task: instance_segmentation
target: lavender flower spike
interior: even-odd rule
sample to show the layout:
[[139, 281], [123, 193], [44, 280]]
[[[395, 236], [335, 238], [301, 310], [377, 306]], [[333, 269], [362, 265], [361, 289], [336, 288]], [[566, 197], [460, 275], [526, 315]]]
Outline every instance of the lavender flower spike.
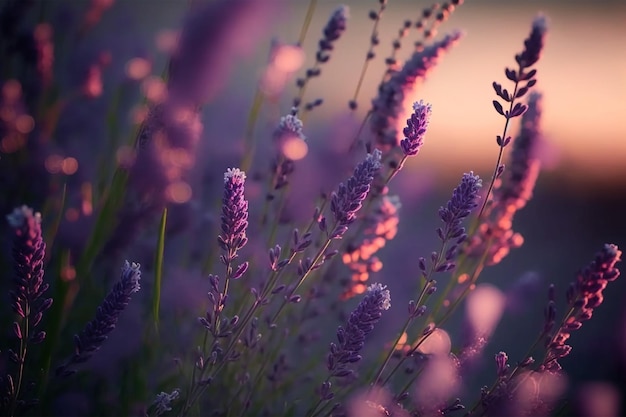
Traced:
[[150, 407], [150, 409], [146, 416], [153, 417], [159, 417], [167, 412], [172, 410], [172, 403], [178, 399], [180, 395], [180, 389], [175, 389], [169, 394], [165, 392], [162, 392], [156, 396], [156, 398]]
[[331, 343], [330, 348], [330, 352], [327, 359], [327, 367], [333, 377], [346, 377], [354, 372], [346, 368], [351, 363], [357, 362], [362, 358], [359, 354], [364, 345], [365, 338], [373, 329], [375, 324], [382, 317], [382, 312], [390, 308], [390, 294], [386, 287], [378, 283], [375, 283], [368, 287], [367, 294], [361, 301], [355, 310], [351, 313], [347, 324], [345, 328], [340, 326], [337, 331], [338, 344]]
[[306, 137], [303, 133], [303, 122], [296, 116], [292, 114], [288, 114], [288, 115], [281, 117], [278, 125], [274, 133], [274, 139], [277, 143], [281, 144], [288, 140], [292, 138], [298, 138], [296, 139], [306, 140]]
[[333, 43], [340, 38], [342, 34], [346, 29], [349, 16], [349, 6], [342, 5], [335, 9], [323, 31], [324, 36], [319, 42], [319, 48], [316, 59], [320, 62], [325, 62], [328, 60], [328, 56], [323, 54], [323, 51], [328, 51], [333, 49]]
[[413, 106], [414, 111], [410, 118], [407, 121], [407, 127], [405, 127], [403, 131], [405, 138], [399, 143], [406, 157], [407, 156], [413, 156], [417, 154], [423, 143], [423, 138], [426, 132], [429, 123], [432, 110], [431, 104], [425, 103], [422, 99], [418, 102], [415, 102]]
[[219, 246], [227, 253], [221, 257], [222, 262], [227, 266], [237, 257], [237, 251], [244, 247], [248, 240], [246, 235], [246, 231], [248, 224], [248, 203], [244, 197], [244, 188], [246, 177], [245, 173], [237, 168], [229, 168], [224, 174], [224, 189], [221, 222], [222, 234], [219, 235], [218, 240]]
[[98, 307], [95, 318], [87, 324], [85, 328], [79, 334], [74, 336], [75, 346], [75, 352], [73, 356], [57, 369], [56, 373], [60, 376], [70, 376], [74, 371], [68, 369], [71, 364], [78, 364], [87, 361], [101, 346], [108, 336], [114, 329], [122, 312], [130, 302], [131, 295], [139, 290], [140, 286], [139, 282], [141, 273], [139, 264], [126, 262], [125, 260], [120, 279]]
[[439, 216], [444, 223], [444, 227], [437, 230], [438, 235], [442, 241], [446, 241], [450, 239], [456, 239], [454, 246], [447, 251], [446, 257], [445, 261], [451, 261], [456, 254], [456, 249], [466, 238], [465, 230], [461, 225], [463, 220], [468, 217], [472, 210], [478, 206], [479, 192], [482, 185], [482, 180], [471, 171], [464, 174], [460, 184], [454, 189], [452, 197], [448, 202], [446, 206], [439, 209]]
[[370, 190], [370, 187], [375, 175], [379, 170], [381, 166], [381, 152], [376, 148], [372, 154], [368, 154], [365, 160], [358, 165], [355, 169], [352, 177], [348, 179], [347, 184], [341, 183], [337, 191], [332, 193], [331, 202], [331, 210], [334, 215], [336, 223], [335, 229], [331, 232], [331, 238], [336, 239], [341, 238], [346, 231], [348, 227], [356, 218], [356, 214], [361, 207]]
[[52, 304], [52, 298], [40, 299], [49, 286], [43, 282], [44, 271], [43, 262], [46, 246], [42, 238], [41, 221], [41, 215], [26, 206], [23, 206], [14, 210], [11, 214], [7, 216], [7, 220], [14, 230], [13, 253], [16, 276], [15, 278], [16, 290], [10, 293], [12, 302], [11, 307], [20, 317], [29, 319], [31, 328], [26, 330], [17, 324], [13, 325], [15, 329], [22, 329], [16, 333], [19, 339], [26, 335], [30, 335], [30, 340], [37, 344], [45, 339], [45, 332], [34, 333], [33, 329], [40, 323], [42, 315]]
[[601, 250], [597, 253], [594, 260], [577, 274], [576, 281], [571, 283], [566, 295], [570, 312], [563, 321], [561, 326], [555, 333], [548, 344], [545, 358], [539, 370], [553, 372], [559, 371], [561, 367], [558, 361], [571, 353], [572, 346], [565, 344], [572, 332], [582, 327], [582, 322], [588, 320], [592, 317], [594, 309], [601, 305], [604, 299], [603, 292], [609, 282], [615, 281], [619, 277], [620, 272], [616, 265], [621, 259], [622, 252], [615, 244], [605, 244]]
[[539, 60], [542, 49], [543, 49], [545, 37], [547, 30], [547, 19], [544, 15], [540, 14], [533, 21], [531, 32], [528, 38], [524, 42], [524, 49], [522, 53], [516, 55], [515, 59], [522, 69], [528, 68], [535, 64]]

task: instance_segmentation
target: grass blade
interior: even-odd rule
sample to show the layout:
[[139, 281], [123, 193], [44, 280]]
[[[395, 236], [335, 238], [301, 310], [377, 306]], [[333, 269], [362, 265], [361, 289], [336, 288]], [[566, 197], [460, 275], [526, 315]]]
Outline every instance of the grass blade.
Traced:
[[167, 207], [163, 211], [160, 222], [158, 239], [157, 242], [157, 251], [156, 251], [154, 268], [155, 274], [155, 278], [152, 303], [152, 311], [155, 328], [158, 332], [160, 301], [163, 266], [163, 261], [167, 212]]

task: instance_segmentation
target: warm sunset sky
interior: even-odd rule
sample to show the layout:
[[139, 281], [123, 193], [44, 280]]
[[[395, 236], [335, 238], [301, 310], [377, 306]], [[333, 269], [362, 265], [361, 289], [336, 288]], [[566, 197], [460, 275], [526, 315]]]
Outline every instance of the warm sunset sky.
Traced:
[[[471, 169], [478, 163], [493, 164], [496, 153], [495, 135], [501, 132], [504, 120], [493, 110], [491, 102], [495, 97], [491, 83], [497, 81], [508, 87], [503, 67], [515, 65], [513, 55], [521, 50], [534, 16], [539, 10], [548, 16], [550, 29], [543, 57], [538, 64], [538, 89], [544, 93], [545, 132], [547, 139], [546, 162], [561, 170], [571, 171], [573, 176], [586, 175], [598, 181], [621, 180], [626, 182], [626, 35], [626, 2], [586, 1], [499, 1], [469, 0], [455, 11], [439, 33], [459, 28], [465, 32], [465, 38], [444, 58], [415, 98], [432, 102], [433, 118], [420, 164], [441, 165], [444, 160], [462, 169]], [[319, 114], [329, 114], [344, 106], [356, 83], [372, 24], [366, 17], [368, 9], [376, 6], [378, 1], [344, 1], [351, 9], [348, 31], [337, 47], [321, 81], [315, 83], [317, 94], [327, 99]], [[391, 0], [380, 26], [379, 56], [388, 54], [391, 39], [404, 19], [418, 17], [425, 2], [404, 0]], [[337, 3], [323, 0], [318, 5], [306, 49], [313, 49], [321, 27]], [[307, 1], [292, 2], [291, 15], [278, 28], [281, 36], [296, 36]], [[373, 94], [381, 73], [382, 66], [374, 64], [368, 74], [365, 89], [361, 95], [362, 111]], [[406, 42], [405, 53], [409, 52], [410, 42]]]

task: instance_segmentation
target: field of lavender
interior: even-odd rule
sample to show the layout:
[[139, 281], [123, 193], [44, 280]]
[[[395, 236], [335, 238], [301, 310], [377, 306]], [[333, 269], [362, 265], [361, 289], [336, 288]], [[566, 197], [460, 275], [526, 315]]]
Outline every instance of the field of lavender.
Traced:
[[[463, 119], [440, 122], [437, 97], [452, 101], [464, 92], [422, 96], [428, 82], [472, 34], [453, 29], [455, 18], [470, 8], [461, 0], [431, 3], [403, 0], [368, 0], [346, 5], [314, 0], [204, 0], [148, 2], [125, 0], [5, 0], [0, 3], [0, 213], [0, 292], [7, 302], [0, 304], [0, 416], [412, 416], [618, 416], [623, 414], [626, 362], [626, 312], [620, 304], [625, 287], [618, 268], [626, 233], [618, 192], [611, 210], [595, 202], [577, 206], [574, 194], [562, 199], [536, 187], [555, 150], [545, 133], [547, 92], [542, 83], [542, 61], [549, 50], [552, 17], [538, 9], [499, 61], [496, 78], [481, 87], [491, 98], [474, 103], [497, 128], [486, 138], [442, 134], [441, 124], [463, 129]], [[459, 143], [468, 141], [488, 154], [489, 168]], [[451, 142], [444, 154], [427, 153], [430, 143]], [[470, 71], [458, 66], [453, 75], [473, 84]], [[594, 234], [576, 234], [588, 216]]]

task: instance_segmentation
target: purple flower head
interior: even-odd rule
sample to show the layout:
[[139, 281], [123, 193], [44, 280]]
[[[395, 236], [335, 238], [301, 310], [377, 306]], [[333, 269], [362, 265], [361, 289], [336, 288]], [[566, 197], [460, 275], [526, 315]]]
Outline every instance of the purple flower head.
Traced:
[[180, 395], [180, 389], [176, 388], [170, 393], [162, 392], [156, 396], [156, 398], [150, 407], [152, 411], [151, 415], [155, 417], [161, 416], [167, 412], [172, 410], [172, 403], [178, 399]]
[[567, 300], [571, 311], [548, 344], [546, 356], [541, 367], [542, 370], [557, 371], [561, 369], [558, 360], [568, 355], [571, 351], [571, 346], [564, 344], [570, 337], [571, 332], [582, 327], [582, 322], [591, 319], [594, 310], [603, 302], [603, 291], [609, 282], [616, 280], [621, 272], [615, 267], [616, 263], [621, 261], [622, 252], [614, 244], [605, 244], [601, 251], [597, 253], [595, 259], [586, 267], [579, 272], [575, 282], [571, 284], [567, 292]]
[[64, 376], [70, 376], [74, 371], [67, 369], [73, 364], [78, 364], [87, 361], [102, 345], [107, 338], [109, 333], [113, 331], [122, 312], [130, 302], [132, 294], [140, 290], [140, 285], [139, 283], [141, 274], [140, 265], [135, 263], [130, 264], [128, 261], [125, 261], [120, 278], [113, 288], [105, 298], [98, 308], [94, 319], [88, 323], [80, 333], [74, 337], [75, 347], [75, 352], [73, 356], [57, 369], [57, 375]]
[[385, 152], [399, 144], [397, 128], [397, 122], [404, 109], [405, 99], [416, 86], [418, 82], [423, 81], [427, 75], [437, 64], [441, 57], [459, 41], [462, 36], [460, 32], [454, 32], [443, 39], [420, 51], [415, 52], [412, 56], [404, 65], [401, 70], [393, 73], [390, 78], [379, 86], [378, 94], [372, 103], [372, 114], [370, 118], [370, 127], [375, 136], [376, 145]]
[[[524, 42], [524, 49], [521, 53], [516, 55], [515, 59], [518, 65], [518, 69], [505, 68], [505, 74], [507, 78], [515, 83], [515, 90], [511, 93], [500, 84], [494, 81], [492, 85], [497, 95], [506, 102], [510, 103], [508, 110], [505, 110], [503, 105], [497, 100], [493, 100], [493, 104], [496, 111], [507, 119], [521, 116], [527, 110], [527, 106], [515, 101], [527, 94], [536, 83], [535, 77], [537, 69], [527, 70], [539, 60], [544, 43], [545, 36], [547, 31], [547, 24], [545, 16], [539, 16], [534, 20], [530, 36]], [[504, 137], [497, 135], [496, 140], [500, 147], [506, 146], [510, 141], [510, 137]]]
[[495, 359], [497, 371], [498, 378], [501, 378], [505, 376], [508, 371], [509, 367], [508, 360], [508, 355], [504, 352], [502, 351], [495, 355]]
[[452, 197], [448, 202], [446, 206], [439, 209], [439, 215], [441, 219], [445, 224], [444, 228], [439, 230], [439, 235], [442, 240], [447, 240], [452, 238], [457, 239], [459, 245], [465, 238], [464, 229], [461, 225], [462, 221], [470, 214], [472, 210], [478, 206], [479, 192], [482, 185], [481, 179], [471, 171], [468, 173], [464, 173], [461, 182], [454, 190]]
[[524, 42], [524, 51], [516, 56], [516, 60], [522, 69], [531, 67], [533, 65], [539, 60], [542, 49], [543, 49], [545, 36], [547, 32], [547, 18], [543, 15], [538, 15], [533, 22], [531, 32], [529, 36]]
[[425, 103], [422, 99], [418, 102], [415, 102], [413, 106], [414, 111], [411, 116], [407, 121], [407, 127], [405, 127], [403, 131], [405, 138], [400, 143], [401, 148], [406, 156], [412, 156], [417, 154], [423, 143], [423, 139], [429, 124], [432, 108], [431, 104]]
[[289, 113], [288, 115], [281, 117], [280, 121], [274, 133], [274, 139], [277, 143], [281, 144], [290, 139], [295, 138], [302, 140], [306, 140], [306, 137], [303, 133], [303, 124], [301, 120], [296, 116]]
[[371, 185], [375, 175], [379, 170], [381, 166], [381, 152], [376, 148], [372, 154], [368, 154], [365, 160], [356, 167], [352, 176], [348, 179], [347, 184], [341, 183], [336, 191], [333, 192], [331, 198], [331, 210], [333, 213], [337, 224], [331, 235], [332, 238], [341, 238], [346, 231], [348, 227], [356, 218], [356, 214], [361, 207], [370, 190]]
[[10, 292], [11, 306], [15, 313], [24, 318], [29, 318], [31, 329], [23, 329], [19, 324], [15, 323], [16, 335], [20, 339], [28, 333], [31, 341], [40, 342], [45, 338], [45, 332], [36, 333], [31, 331], [40, 323], [43, 314], [52, 304], [52, 298], [42, 299], [44, 292], [48, 289], [49, 285], [43, 282], [44, 273], [43, 264], [46, 246], [42, 238], [41, 221], [41, 215], [26, 206], [15, 208], [11, 214], [7, 215], [7, 219], [14, 232], [13, 239], [13, 252], [16, 289]]
[[351, 363], [358, 362], [361, 358], [359, 353], [363, 347], [366, 336], [373, 330], [374, 326], [380, 319], [384, 310], [390, 309], [390, 294], [386, 287], [380, 284], [376, 283], [369, 286], [365, 296], [361, 301], [355, 310], [351, 313], [345, 328], [340, 326], [337, 331], [338, 344], [331, 343], [330, 348], [330, 352], [327, 359], [327, 368], [331, 372], [331, 376], [342, 377], [350, 375], [353, 372], [347, 369], [347, 365]]
[[319, 55], [321, 52], [334, 49], [332, 43], [338, 39], [346, 29], [349, 16], [349, 6], [341, 5], [335, 9], [323, 31], [324, 38], [320, 40], [319, 44], [318, 61], [323, 62], [325, 61], [319, 59]]
[[237, 168], [229, 168], [224, 174], [224, 191], [222, 203], [221, 228], [222, 232], [218, 237], [218, 242], [220, 246], [226, 253], [222, 258], [222, 262], [227, 265], [237, 257], [237, 251], [244, 247], [248, 240], [246, 235], [246, 231], [248, 224], [248, 203], [244, 197], [244, 188], [246, 177], [245, 173]]

